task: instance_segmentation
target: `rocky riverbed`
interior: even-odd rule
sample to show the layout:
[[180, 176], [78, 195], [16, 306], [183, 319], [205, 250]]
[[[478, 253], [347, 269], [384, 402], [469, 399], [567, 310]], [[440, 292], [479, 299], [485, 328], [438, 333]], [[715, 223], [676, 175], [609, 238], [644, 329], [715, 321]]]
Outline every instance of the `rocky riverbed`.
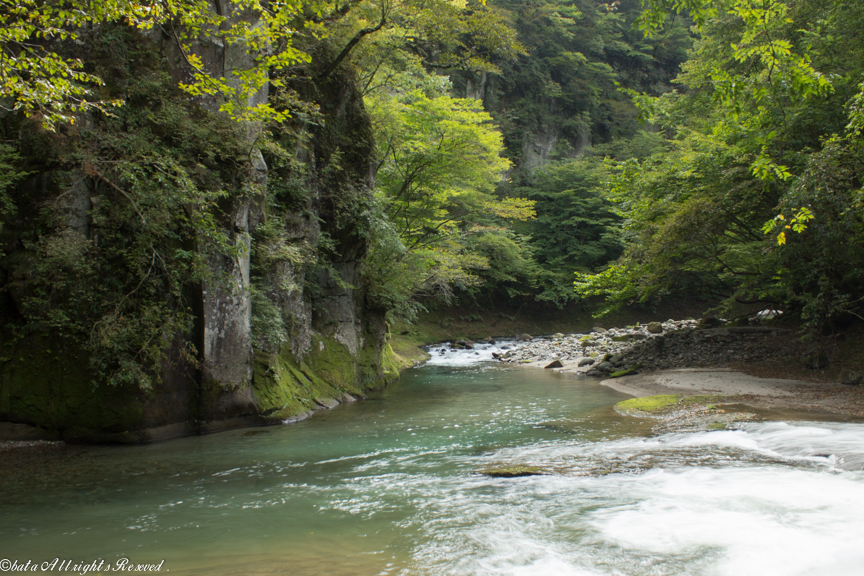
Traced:
[[730, 326], [720, 320], [711, 318], [699, 320], [670, 320], [619, 328], [596, 327], [588, 334], [563, 334], [534, 338], [527, 334], [520, 336], [521, 343], [518, 347], [493, 355], [503, 362], [603, 378], [603, 384], [638, 397], [660, 394], [694, 395], [715, 394], [718, 401], [747, 403], [751, 405], [822, 410], [850, 415], [864, 416], [864, 388], [861, 374], [849, 370], [839, 371], [831, 381], [809, 382], [799, 376], [803, 370], [816, 375], [828, 366], [828, 358], [801, 341], [793, 331], [769, 326]]
[[[616, 375], [623, 376], [620, 372], [709, 367], [714, 368], [741, 368], [750, 365], [776, 365], [778, 369], [792, 365], [814, 369], [823, 369], [829, 364], [826, 356], [810, 349], [792, 330], [762, 326], [728, 326], [718, 319], [670, 320], [621, 328], [595, 328], [588, 334], [556, 334], [550, 337], [533, 338], [528, 335], [521, 335], [522, 345], [499, 356], [498, 360], [511, 363], [536, 364], [585, 373], [592, 376]], [[848, 384], [860, 383], [861, 375], [850, 373], [840, 375], [840, 380]]]

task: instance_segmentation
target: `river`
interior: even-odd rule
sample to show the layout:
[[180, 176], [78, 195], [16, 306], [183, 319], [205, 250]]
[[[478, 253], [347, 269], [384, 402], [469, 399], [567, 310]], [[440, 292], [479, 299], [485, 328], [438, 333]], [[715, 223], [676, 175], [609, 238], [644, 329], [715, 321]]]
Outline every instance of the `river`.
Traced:
[[[0, 497], [0, 557], [20, 562], [63, 560], [162, 564], [173, 575], [411, 575], [733, 576], [864, 575], [864, 423], [766, 420], [717, 431], [693, 429], [652, 436], [650, 422], [616, 415], [610, 406], [626, 397], [586, 378], [486, 363], [489, 351], [436, 354], [428, 366], [407, 371], [399, 381], [361, 403], [340, 406], [293, 425], [239, 430], [142, 446], [108, 447], [71, 446], [26, 454], [3, 454]], [[479, 472], [513, 464], [542, 466], [550, 475], [495, 479]]]

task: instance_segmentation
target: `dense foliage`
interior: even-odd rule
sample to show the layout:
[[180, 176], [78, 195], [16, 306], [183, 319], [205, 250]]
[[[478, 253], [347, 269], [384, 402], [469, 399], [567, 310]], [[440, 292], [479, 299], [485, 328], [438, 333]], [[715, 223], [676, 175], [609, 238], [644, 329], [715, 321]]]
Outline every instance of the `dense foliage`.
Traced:
[[[292, 315], [322, 283], [346, 282], [333, 267], [347, 257], [359, 259], [365, 305], [410, 318], [430, 299], [565, 303], [588, 296], [604, 296], [608, 308], [687, 293], [723, 299], [725, 311], [745, 315], [770, 307], [801, 313], [814, 328], [847, 316], [862, 316], [864, 253], [862, 194], [864, 107], [864, 7], [852, 0], [621, 0], [603, 5], [586, 0], [500, 0], [496, 3], [362, 0], [343, 3], [235, 2], [229, 13], [213, 13], [208, 2], [4, 2], [0, 11], [0, 104], [0, 306], [6, 339], [49, 332], [81, 343], [108, 380], [149, 386], [172, 349], [193, 363], [199, 351], [185, 335], [196, 329], [196, 302], [189, 286], [220, 286], [219, 263], [249, 257], [254, 345], [273, 351], [294, 339]], [[347, 132], [317, 107], [326, 97], [345, 104], [344, 83], [363, 98], [354, 111], [356, 132]], [[223, 47], [232, 61], [218, 71], [208, 61], [210, 44]], [[256, 211], [248, 230], [237, 224], [235, 207]], [[256, 165], [263, 157], [269, 169], [266, 187], [256, 179]], [[315, 246], [300, 239], [314, 228]]]
[[[659, 98], [636, 95], [644, 114], [671, 136], [665, 149], [643, 160], [628, 160], [615, 165], [612, 193], [628, 218], [627, 232], [632, 240], [622, 260], [598, 276], [583, 276], [577, 288], [583, 295], [604, 294], [614, 306], [683, 291], [709, 291], [724, 299], [725, 311], [745, 315], [770, 307], [801, 314], [813, 329], [847, 316], [861, 316], [862, 290], [862, 162], [860, 133], [864, 46], [858, 32], [864, 24], [864, 11], [860, 3], [841, 0], [806, 2], [737, 0], [726, 2], [698, 2], [702, 13], [700, 37], [677, 82], [680, 88]], [[649, 13], [645, 26], [662, 21], [660, 10]]]
[[[84, 38], [95, 63], [112, 66], [109, 89], [123, 88], [127, 104], [111, 115], [92, 116], [90, 121], [59, 127], [57, 132], [41, 130], [35, 120], [12, 116], [3, 125], [7, 141], [15, 141], [19, 152], [17, 168], [28, 177], [7, 188], [2, 234], [4, 290], [13, 300], [15, 313], [7, 321], [3, 335], [20, 337], [39, 332], [79, 342], [91, 353], [93, 364], [111, 381], [149, 387], [174, 337], [192, 330], [193, 305], [185, 291], [190, 282], [214, 281], [207, 265], [211, 257], [236, 253], [231, 234], [220, 225], [218, 205], [235, 185], [238, 165], [249, 170], [248, 151], [244, 149], [241, 126], [223, 116], [211, 114], [185, 101], [171, 77], [159, 69], [155, 53], [140, 45], [133, 29], [112, 26]], [[185, 345], [179, 352], [194, 359], [195, 349]], [[205, 165], [223, 169], [206, 170]]]

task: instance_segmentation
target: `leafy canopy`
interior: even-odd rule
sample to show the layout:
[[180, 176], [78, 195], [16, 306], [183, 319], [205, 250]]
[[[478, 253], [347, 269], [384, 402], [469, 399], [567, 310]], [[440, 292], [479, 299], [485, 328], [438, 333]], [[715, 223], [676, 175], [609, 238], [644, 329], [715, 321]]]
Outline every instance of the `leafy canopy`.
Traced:
[[[74, 113], [94, 109], [106, 112], [121, 104], [121, 100], [94, 100], [91, 89], [104, 83], [98, 75], [85, 70], [85, 62], [70, 49], [86, 27], [110, 23], [124, 23], [145, 32], [159, 29], [174, 40], [191, 71], [191, 80], [180, 85], [191, 95], [218, 97], [221, 109], [235, 118], [285, 118], [266, 103], [249, 103], [270, 81], [270, 72], [309, 60], [308, 56], [292, 45], [303, 4], [300, 0], [265, 2], [261, 0], [235, 0], [230, 3], [230, 14], [215, 12], [208, 0], [158, 0], [152, 3], [131, 0], [0, 0], [0, 93], [6, 100], [4, 108], [40, 116], [45, 127], [51, 129], [59, 122], [74, 122]], [[225, 76], [205, 69], [200, 52], [207, 43], [219, 43], [224, 48], [239, 51], [249, 63], [230, 69]]]

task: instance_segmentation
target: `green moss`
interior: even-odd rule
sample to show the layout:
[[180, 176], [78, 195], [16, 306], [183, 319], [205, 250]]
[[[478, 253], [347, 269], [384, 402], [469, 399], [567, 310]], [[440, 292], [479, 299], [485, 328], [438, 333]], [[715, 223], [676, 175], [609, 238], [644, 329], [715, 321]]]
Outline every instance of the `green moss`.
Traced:
[[272, 418], [286, 419], [303, 415], [319, 407], [343, 399], [343, 393], [359, 394], [359, 390], [351, 383], [341, 386], [335, 386], [318, 376], [305, 362], [297, 363], [291, 354], [290, 350], [287, 346], [280, 354], [268, 354], [257, 350], [255, 356], [253, 386], [261, 413]]
[[[343, 399], [344, 393], [362, 397], [365, 390], [379, 388], [399, 376], [399, 360], [388, 343], [379, 350], [373, 345], [361, 348], [355, 358], [346, 346], [334, 338], [325, 336], [314, 336], [310, 350], [303, 361], [298, 361], [287, 346], [277, 355], [256, 351], [255, 358], [253, 386], [262, 414], [271, 418], [285, 419], [302, 416], [317, 408]], [[366, 342], [375, 342], [374, 338], [369, 337]]]
[[[385, 343], [379, 350], [376, 346], [370, 345], [361, 348], [358, 353], [359, 382], [361, 387], [366, 390], [378, 389], [398, 378], [399, 374], [399, 366], [398, 361], [389, 343]], [[366, 341], [374, 341], [374, 338], [367, 338]]]
[[346, 345], [329, 336], [313, 336], [311, 347], [305, 359], [306, 363], [318, 378], [337, 388], [355, 388], [359, 379], [356, 370], [356, 360]]
[[399, 377], [399, 373], [402, 366], [400, 359], [395, 353], [389, 341], [384, 346], [381, 357], [381, 365], [385, 383], [389, 383], [395, 380]]
[[431, 356], [423, 350], [414, 340], [405, 336], [394, 336], [388, 341], [394, 356], [395, 361], [399, 369], [404, 369], [412, 366], [418, 363], [426, 362]]
[[642, 398], [634, 398], [620, 402], [615, 405], [615, 409], [621, 412], [633, 414], [644, 413], [651, 414], [655, 414], [663, 411], [674, 405], [677, 405], [681, 397], [678, 395], [656, 395]]
[[300, 415], [309, 411], [313, 406], [306, 390], [297, 382], [280, 355], [274, 355], [256, 351], [254, 365], [253, 388], [262, 414], [275, 417], [276, 412], [284, 413], [280, 415], [281, 419]]
[[629, 369], [612, 372], [610, 375], [611, 378], [621, 377], [638, 373], [636, 369]]

